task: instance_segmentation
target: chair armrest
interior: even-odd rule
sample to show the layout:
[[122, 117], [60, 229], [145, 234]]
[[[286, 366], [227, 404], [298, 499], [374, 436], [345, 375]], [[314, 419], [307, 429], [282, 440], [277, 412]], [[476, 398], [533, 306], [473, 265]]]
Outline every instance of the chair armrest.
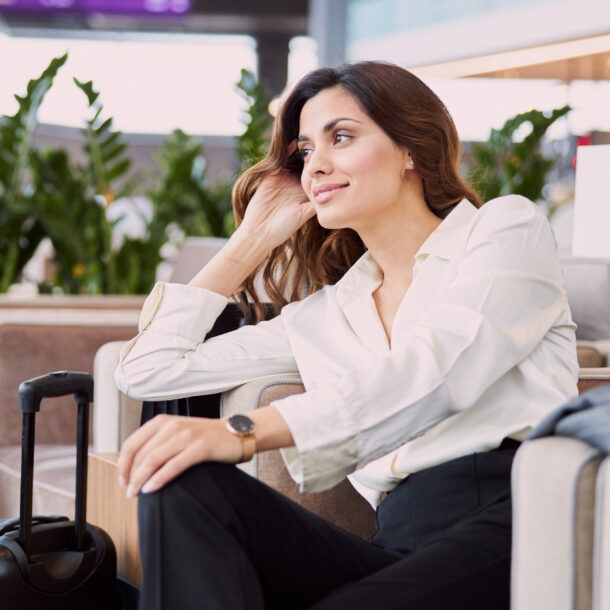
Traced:
[[120, 351], [126, 341], [114, 341], [105, 344], [97, 350], [94, 360], [94, 381], [93, 438], [92, 452], [99, 454], [106, 453], [113, 453], [119, 451], [121, 444], [139, 424], [142, 406], [142, 402], [129, 397], [118, 390], [114, 380], [114, 373], [119, 361]]
[[[267, 377], [241, 385], [222, 394], [220, 405], [220, 417], [227, 417], [239, 413], [246, 413], [292, 394], [302, 393], [304, 388], [299, 377], [283, 375]], [[255, 455], [252, 460], [240, 465], [243, 470], [254, 477], [259, 478], [259, 456]]]
[[593, 608], [610, 608], [610, 457], [606, 457], [599, 470], [596, 488], [596, 503], [594, 543], [593, 594]]
[[517, 452], [512, 471], [513, 513], [513, 546], [511, 588], [512, 610], [539, 610], [546, 607], [555, 610], [574, 610], [591, 607], [594, 525], [595, 488], [597, 472], [603, 457], [598, 450], [574, 438], [560, 437], [546, 437], [524, 443]]
[[[301, 494], [285, 467], [279, 451], [268, 451], [257, 454], [251, 461], [240, 466], [244, 471], [257, 478], [318, 515], [346, 530], [368, 540], [374, 531], [374, 510], [355, 490], [347, 479], [331, 489], [320, 493]], [[229, 416], [235, 413], [245, 413], [274, 401], [296, 393], [302, 393], [304, 388], [299, 377], [279, 375], [268, 377], [242, 385], [223, 394], [221, 400], [221, 417]]]

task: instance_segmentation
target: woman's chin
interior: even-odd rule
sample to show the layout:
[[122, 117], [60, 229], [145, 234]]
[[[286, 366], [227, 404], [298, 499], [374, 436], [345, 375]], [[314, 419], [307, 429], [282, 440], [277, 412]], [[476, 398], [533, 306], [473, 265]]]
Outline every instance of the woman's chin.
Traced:
[[322, 212], [318, 211], [317, 215], [317, 219], [320, 225], [324, 228], [328, 230], [335, 230], [340, 229], [347, 228], [346, 224], [345, 219], [341, 219], [331, 214], [325, 214]]

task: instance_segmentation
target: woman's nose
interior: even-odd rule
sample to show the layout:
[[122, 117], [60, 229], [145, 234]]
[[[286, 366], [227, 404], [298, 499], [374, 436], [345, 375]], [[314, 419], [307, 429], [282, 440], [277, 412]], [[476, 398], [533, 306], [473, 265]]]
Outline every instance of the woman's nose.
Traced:
[[318, 147], [309, 153], [309, 157], [306, 166], [308, 172], [313, 175], [321, 173], [326, 174], [330, 172], [331, 165], [328, 153], [323, 147]]

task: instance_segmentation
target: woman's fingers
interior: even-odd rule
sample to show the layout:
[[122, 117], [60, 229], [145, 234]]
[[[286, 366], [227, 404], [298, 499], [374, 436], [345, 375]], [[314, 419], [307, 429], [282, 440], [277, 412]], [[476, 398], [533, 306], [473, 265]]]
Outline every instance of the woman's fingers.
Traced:
[[175, 454], [169, 459], [163, 461], [161, 466], [156, 469], [152, 475], [145, 480], [140, 489], [142, 493], [149, 493], [160, 489], [183, 472], [192, 466], [201, 462], [200, 456], [195, 447], [189, 446]]
[[130, 480], [134, 460], [140, 449], [145, 445], [148, 440], [156, 434], [158, 427], [162, 424], [162, 420], [168, 416], [162, 415], [158, 415], [137, 429], [126, 439], [121, 448], [117, 465], [118, 469], [119, 481], [123, 486], [127, 486]]
[[149, 492], [159, 489], [192, 465], [205, 461], [220, 461], [234, 463], [238, 461], [242, 454], [241, 440], [227, 431], [223, 420], [164, 415], [159, 415], [139, 429], [125, 441], [119, 460], [119, 472], [122, 484], [127, 486], [127, 496], [136, 496], [140, 491]]
[[264, 232], [272, 243], [279, 245], [284, 242], [302, 225], [315, 214], [313, 206], [303, 190], [299, 179], [292, 173], [285, 171], [267, 175], [261, 182], [246, 210], [242, 226], [256, 233]]
[[185, 444], [180, 433], [174, 429], [175, 425], [170, 418], [165, 425], [157, 428], [154, 435], [142, 446], [134, 456], [127, 486], [127, 496], [132, 497], [138, 494], [147, 481], [151, 479], [164, 464], [173, 459], [184, 450]]

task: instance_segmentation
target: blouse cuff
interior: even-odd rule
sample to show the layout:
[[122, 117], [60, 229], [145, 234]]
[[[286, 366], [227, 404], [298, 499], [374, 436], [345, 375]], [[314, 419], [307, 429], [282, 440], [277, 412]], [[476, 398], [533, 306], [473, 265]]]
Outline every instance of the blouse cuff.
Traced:
[[[144, 302], [139, 323], [139, 332], [150, 329], [160, 333], [176, 334], [194, 341], [202, 341], [211, 328], [217, 318], [227, 305], [229, 299], [224, 296], [206, 289], [181, 284], [157, 282]], [[205, 312], [205, 315], [193, 315], [193, 311]]]
[[[301, 492], [306, 493], [322, 491], [336, 485], [350, 473], [358, 462], [358, 430], [350, 430], [350, 418], [343, 416], [340, 399], [330, 402], [338, 406], [334, 411], [335, 418], [329, 417], [328, 409], [323, 409], [322, 413], [317, 413], [315, 390], [306, 393], [288, 397], [271, 403], [283, 417], [291, 432], [295, 443], [294, 447], [282, 449], [281, 454], [289, 474], [299, 486]], [[328, 393], [324, 397], [328, 401]]]

